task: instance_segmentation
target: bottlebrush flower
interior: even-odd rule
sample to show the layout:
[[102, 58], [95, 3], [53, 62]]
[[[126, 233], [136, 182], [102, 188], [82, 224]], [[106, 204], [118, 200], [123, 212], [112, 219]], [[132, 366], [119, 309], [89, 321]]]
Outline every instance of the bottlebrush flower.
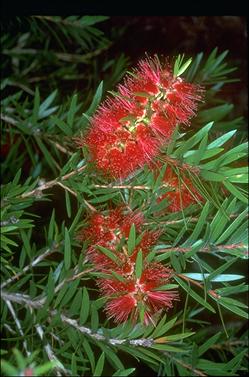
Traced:
[[[143, 251], [144, 256], [146, 256], [150, 250], [151, 246], [155, 244], [159, 236], [159, 232], [145, 231], [139, 243], [135, 248], [132, 254], [129, 256], [127, 252], [127, 242], [132, 224], [135, 224], [136, 233], [141, 231], [144, 220], [142, 213], [138, 212], [131, 212], [127, 213], [124, 208], [120, 207], [109, 211], [106, 215], [98, 213], [94, 213], [89, 220], [88, 227], [81, 229], [76, 238], [81, 241], [89, 241], [90, 245], [87, 251], [87, 258], [94, 264], [96, 269], [100, 271], [106, 271], [116, 269], [117, 272], [127, 274], [131, 273], [134, 270], [132, 266], [136, 260], [136, 257], [139, 250]], [[100, 250], [99, 250], [98, 246], [104, 247], [112, 251], [117, 257], [117, 263], [116, 263], [113, 261]], [[117, 264], [120, 265], [119, 270], [117, 270]], [[120, 245], [123, 241], [123, 246]]]
[[153, 323], [153, 315], [160, 310], [167, 310], [173, 306], [173, 301], [178, 299], [178, 293], [175, 291], [169, 291], [160, 290], [160, 286], [168, 283], [173, 272], [159, 263], [150, 263], [145, 268], [139, 280], [134, 277], [134, 275], [127, 278], [123, 281], [119, 281], [115, 278], [111, 279], [100, 279], [98, 282], [102, 295], [106, 296], [108, 300], [105, 310], [109, 318], [113, 318], [114, 321], [118, 323], [125, 321], [130, 317], [134, 321], [136, 321], [139, 315], [139, 308], [144, 307], [144, 323], [147, 324], [151, 322]]
[[167, 63], [161, 64], [157, 57], [141, 60], [130, 76], [126, 75], [122, 84], [118, 85], [115, 97], [106, 99], [91, 121], [91, 128], [85, 137], [75, 139], [79, 146], [87, 145], [93, 162], [106, 175], [116, 178], [124, 178], [149, 161], [158, 154], [161, 146], [169, 140], [177, 124], [181, 123], [188, 125], [191, 117], [195, 115], [197, 104], [202, 98], [202, 90], [196, 85], [185, 82], [182, 78], [174, 76], [170, 67]]
[[199, 201], [203, 201], [202, 196], [198, 192], [189, 178], [186, 177], [186, 174], [182, 173], [182, 170], [180, 173], [181, 179], [177, 174], [173, 169], [173, 168], [168, 165], [163, 178], [162, 183], [168, 187], [170, 191], [167, 192], [159, 197], [157, 200], [159, 203], [166, 198], [170, 203], [168, 207], [167, 206], [167, 211], [172, 212], [176, 212], [188, 207], [190, 204], [195, 204]]

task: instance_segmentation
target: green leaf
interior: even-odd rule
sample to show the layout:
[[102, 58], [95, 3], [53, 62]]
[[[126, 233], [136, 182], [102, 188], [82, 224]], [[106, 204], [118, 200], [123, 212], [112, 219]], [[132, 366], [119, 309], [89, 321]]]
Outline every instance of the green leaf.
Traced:
[[22, 169], [20, 168], [15, 175], [13, 181], [12, 180], [12, 185], [13, 187], [17, 185], [21, 177]]
[[[231, 274], [221, 274], [215, 277], [208, 280], [210, 281], [215, 282], [220, 282], [233, 281], [238, 280], [244, 278], [244, 276], [243, 275]], [[198, 273], [186, 273], [182, 275], [190, 278], [194, 280], [203, 281], [205, 280], [203, 279], [209, 278], [210, 274], [206, 273], [202, 274]]]
[[184, 155], [184, 153], [188, 151], [200, 141], [209, 131], [212, 127], [214, 123], [215, 122], [211, 122], [205, 125], [205, 126], [189, 139], [187, 141], [183, 141], [180, 147], [174, 152], [174, 156], [179, 157]]
[[72, 316], [76, 315], [78, 316], [80, 312], [82, 301], [82, 290], [80, 289], [79, 288], [70, 306], [69, 311], [70, 315]]
[[82, 345], [90, 362], [91, 366], [91, 369], [93, 373], [95, 369], [95, 359], [94, 354], [89, 343], [86, 338], [85, 338], [82, 343]]
[[70, 269], [71, 263], [71, 245], [70, 236], [67, 228], [65, 228], [65, 236], [64, 257], [64, 261], [65, 269], [68, 270]]
[[71, 369], [73, 377], [75, 375], [76, 377], [77, 373], [77, 365], [76, 356], [74, 352], [72, 355], [71, 364]]
[[93, 376], [96, 377], [101, 376], [103, 371], [105, 358], [105, 354], [106, 353], [102, 352], [101, 356], [100, 356], [96, 365], [96, 367], [94, 371]]
[[187, 337], [191, 336], [196, 333], [194, 332], [187, 332], [189, 333], [185, 333], [170, 335], [167, 336], [159, 339], [164, 340], [164, 342], [172, 342], [187, 338]]
[[42, 102], [39, 108], [38, 114], [38, 118], [41, 119], [42, 119], [48, 116], [58, 109], [58, 106], [53, 107], [49, 109], [50, 104], [51, 105], [55, 98], [58, 92], [56, 88], [43, 102]]
[[118, 280], [122, 282], [125, 282], [126, 280], [123, 276], [114, 271], [111, 271], [111, 274]]
[[236, 262], [236, 259], [231, 259], [233, 260], [230, 260], [225, 263], [218, 268], [216, 270], [209, 274], [209, 276], [207, 278], [208, 281], [211, 281], [219, 275], [223, 273], [226, 270], [232, 265]]
[[232, 369], [233, 367], [234, 371], [234, 372], [238, 370], [237, 369], [242, 360], [247, 353], [247, 349], [243, 350], [237, 354], [234, 358], [227, 363], [226, 368], [228, 370]]
[[210, 108], [207, 110], [202, 110], [198, 115], [198, 120], [200, 123], [204, 123], [209, 121], [211, 120], [215, 122], [217, 122], [222, 119], [228, 114], [231, 112], [234, 106], [231, 104], [225, 103], [227, 104], [217, 106], [212, 108]]
[[208, 145], [208, 149], [210, 149], [214, 148], [219, 147], [228, 141], [237, 131], [238, 130], [233, 130], [224, 134], [220, 137], [215, 140]]
[[1, 360], [1, 368], [4, 374], [5, 373], [7, 374], [5, 375], [14, 376], [18, 376], [19, 372], [18, 374], [18, 369], [16, 368], [8, 362], [5, 360]]
[[128, 247], [128, 254], [131, 255], [136, 245], [136, 230], [134, 222], [131, 226], [128, 239], [127, 243]]
[[221, 332], [219, 332], [210, 338], [203, 344], [198, 347], [198, 355], [199, 357], [206, 352], [209, 348], [215, 344], [217, 344], [217, 342], [221, 334]]
[[55, 210], [53, 209], [49, 225], [48, 236], [48, 240], [49, 242], [53, 241], [54, 237], [55, 227]]
[[75, 294], [77, 290], [78, 286], [80, 282], [80, 280], [78, 279], [75, 280], [69, 283], [68, 288], [65, 295], [64, 296], [60, 306], [61, 307], [65, 306], [68, 302], [69, 303], [72, 298]]
[[191, 66], [186, 75], [186, 80], [190, 82], [192, 82], [194, 80], [196, 73], [199, 68], [201, 62], [204, 55], [202, 51], [201, 53], [197, 54]]
[[239, 226], [244, 219], [247, 218], [248, 214], [248, 210], [247, 209], [241, 213], [233, 222], [233, 223], [229, 225], [227, 229], [223, 232], [216, 242], [217, 245], [225, 241], [230, 235], [234, 233], [234, 232]]
[[229, 297], [223, 297], [221, 298], [223, 301], [223, 303], [225, 303], [229, 305], [236, 306], [244, 308], [248, 308], [248, 306], [246, 304], [242, 303], [239, 301]]
[[173, 289], [178, 288], [178, 285], [176, 284], [168, 284], [160, 286], [157, 288], [153, 290], [160, 290], [158, 291], [165, 290], [169, 290]]
[[[203, 157], [206, 150], [208, 139], [208, 134], [206, 134], [201, 141], [198, 149], [194, 154], [190, 160], [188, 160], [188, 163], [191, 163], [191, 160], [193, 165], [198, 165], [201, 160]], [[184, 156], [185, 158], [185, 155]]]
[[24, 369], [25, 367], [25, 363], [26, 365], [25, 359], [22, 354], [18, 349], [13, 349], [13, 352], [15, 356], [17, 363], [17, 364], [20, 369]]
[[141, 279], [140, 278], [142, 274], [143, 266], [143, 254], [142, 250], [139, 250], [138, 254], [137, 255], [135, 266], [135, 274], [137, 279]]
[[52, 369], [57, 366], [59, 366], [57, 362], [58, 361], [48, 361], [48, 362], [40, 366], [34, 368], [34, 375], [39, 376], [39, 375], [43, 375], [45, 374]]
[[185, 350], [177, 347], [166, 344], [153, 344], [151, 347], [151, 348], [163, 351], [176, 353], [181, 352], [186, 352]]
[[97, 244], [97, 248], [104, 254], [114, 262], [114, 263], [119, 265], [120, 263], [119, 259], [116, 254], [115, 254], [110, 250], [102, 246], [98, 245]]
[[32, 115], [32, 123], [33, 125], [36, 124], [38, 118], [38, 114], [40, 105], [40, 96], [39, 89], [37, 86], [35, 90], [34, 105]]
[[76, 94], [74, 95], [73, 95], [70, 106], [67, 116], [67, 123], [72, 130], [74, 119], [75, 113], [77, 110], [77, 94]]
[[197, 241], [202, 231], [206, 221], [207, 217], [209, 213], [210, 202], [208, 201], [207, 201], [204, 206], [202, 210], [198, 221], [191, 235], [188, 239], [183, 245], [184, 246], [188, 246]]
[[230, 182], [227, 181], [223, 181], [224, 186], [228, 189], [227, 190], [231, 192], [231, 194], [238, 198], [238, 199], [244, 203], [248, 204], [248, 200], [246, 196], [237, 188]]
[[91, 305], [91, 327], [92, 331], [96, 332], [98, 330], [99, 322], [99, 317], [97, 308], [94, 302], [92, 302]]
[[91, 116], [92, 116], [93, 112], [94, 113], [98, 106], [100, 102], [102, 97], [103, 87], [103, 81], [101, 81], [97, 89], [92, 102], [90, 106], [87, 111], [82, 115], [87, 115], [87, 118]]
[[164, 324], [165, 320], [166, 320], [166, 316], [165, 315], [157, 325], [155, 330], [152, 335], [154, 339], [163, 335], [167, 333], [174, 325], [176, 323], [177, 317], [175, 317], [169, 321]]
[[51, 302], [54, 297], [54, 288], [55, 286], [53, 277], [53, 273], [52, 269], [51, 269], [49, 274], [47, 288], [47, 300], [45, 300], [49, 303]]
[[116, 191], [111, 193], [110, 193], [100, 196], [96, 198], [91, 199], [90, 201], [92, 204], [96, 204], [100, 203], [105, 202], [108, 200], [112, 199], [116, 196], [120, 194], [118, 191]]
[[102, 351], [105, 353], [106, 359], [112, 366], [113, 368], [118, 369], [124, 369], [124, 365], [123, 364], [117, 355], [117, 354], [116, 350], [113, 351], [110, 346], [103, 343], [100, 343], [98, 344]]
[[217, 212], [212, 221], [210, 225], [210, 231], [209, 242], [214, 244], [218, 238], [225, 228], [227, 224], [229, 221], [229, 215], [235, 210], [236, 202], [237, 202], [236, 198], [232, 198], [234, 199], [228, 204], [228, 199], [226, 198]]
[[226, 297], [222, 297], [218, 299], [211, 297], [213, 298], [221, 305], [230, 311], [231, 311], [239, 316], [243, 317], [244, 318], [249, 319], [249, 317], [248, 312], [243, 311], [243, 310], [238, 307], [234, 305], [232, 305], [230, 301], [228, 302]]
[[30, 241], [28, 237], [26, 232], [25, 231], [21, 229], [20, 232], [23, 243], [25, 250], [27, 253], [30, 258], [31, 256], [31, 252], [32, 254], [31, 248]]
[[60, 129], [64, 134], [68, 136], [72, 136], [72, 130], [63, 120], [58, 118], [54, 116], [53, 115], [52, 119], [54, 122]]
[[216, 289], [215, 291], [220, 295], [224, 297], [224, 296], [234, 294], [246, 292], [248, 291], [249, 286], [244, 283], [243, 283], [236, 286], [230, 286], [222, 288]]
[[70, 198], [69, 194], [67, 190], [65, 190], [65, 196], [66, 206], [67, 214], [70, 219], [71, 216], [71, 205]]
[[166, 163], [160, 170], [159, 174], [154, 185], [153, 186], [152, 193], [156, 192], [158, 188], [159, 188], [162, 183], [165, 173], [167, 167]]
[[130, 368], [126, 369], [122, 369], [122, 370], [120, 369], [115, 372], [112, 376], [115, 377], [113, 376], [118, 377], [125, 377], [130, 375], [130, 374], [136, 370], [136, 368]]
[[175, 60], [173, 71], [174, 77], [177, 77], [184, 73], [191, 63], [192, 62], [192, 58], [190, 58], [183, 64], [184, 57], [184, 53], [183, 55], [178, 55], [176, 61]]
[[185, 291], [192, 297], [202, 306], [203, 306], [209, 310], [210, 311], [214, 313], [215, 313], [215, 309], [207, 302], [200, 296], [187, 285], [186, 283], [176, 276], [174, 276], [174, 278]]
[[224, 181], [225, 177], [224, 175], [210, 171], [202, 169], [201, 170], [201, 176], [205, 179], [209, 181], [221, 182]]
[[69, 229], [69, 233], [72, 234], [73, 234], [75, 228], [80, 220], [81, 214], [82, 216], [83, 208], [85, 207], [81, 206], [80, 207], [76, 215], [74, 218], [74, 219]]
[[89, 295], [87, 290], [85, 286], [83, 289], [82, 302], [81, 301], [80, 319], [80, 325], [83, 325], [86, 321], [88, 317], [89, 313], [90, 305]]
[[47, 162], [51, 169], [52, 169], [53, 173], [57, 175], [57, 171], [55, 167], [56, 167], [57, 164], [55, 160], [48, 150], [44, 143], [42, 141], [39, 137], [35, 137], [36, 142], [44, 155], [45, 158]]

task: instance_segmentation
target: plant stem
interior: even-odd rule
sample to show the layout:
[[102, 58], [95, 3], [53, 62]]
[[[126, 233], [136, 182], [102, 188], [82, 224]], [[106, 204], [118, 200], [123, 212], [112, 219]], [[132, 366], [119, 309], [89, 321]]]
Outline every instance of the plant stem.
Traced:
[[7, 285], [17, 280], [30, 269], [31, 269], [43, 260], [54, 253], [58, 250], [59, 244], [55, 244], [53, 248], [48, 248], [44, 253], [40, 255], [36, 258], [28, 265], [23, 268], [22, 271], [11, 277], [1, 284], [1, 289], [5, 287]]

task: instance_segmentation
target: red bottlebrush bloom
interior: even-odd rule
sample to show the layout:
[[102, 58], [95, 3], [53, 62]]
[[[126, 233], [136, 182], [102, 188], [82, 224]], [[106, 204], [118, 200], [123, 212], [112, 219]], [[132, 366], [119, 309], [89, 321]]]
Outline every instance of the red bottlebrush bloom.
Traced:
[[181, 174], [181, 180], [173, 169], [168, 165], [166, 169], [162, 183], [166, 185], [170, 190], [158, 198], [158, 202], [160, 202], [166, 198], [170, 203], [168, 207], [167, 206], [167, 211], [172, 212], [176, 212], [188, 207], [190, 204], [195, 204], [199, 201], [203, 201], [202, 196], [198, 192], [189, 178], [187, 178], [185, 174]]
[[118, 85], [117, 94], [113, 99], [109, 98], [105, 101], [91, 121], [91, 129], [85, 138], [78, 138], [77, 142], [80, 146], [87, 145], [89, 149], [92, 160], [103, 173], [114, 178], [124, 178], [146, 163], [150, 162], [153, 157], [159, 153], [159, 148], [170, 139], [177, 123], [189, 124], [189, 120], [195, 113], [198, 101], [202, 100], [202, 90], [197, 86], [186, 82], [179, 77], [174, 76], [168, 64], [161, 64], [157, 57], [141, 60], [131, 76], [127, 75], [124, 80], [123, 84]]
[[158, 263], [151, 263], [146, 266], [140, 279], [136, 279], [134, 275], [127, 278], [122, 282], [115, 279], [100, 279], [98, 284], [103, 295], [107, 296], [108, 300], [105, 309], [109, 318], [113, 318], [115, 322], [119, 323], [127, 320], [129, 317], [136, 321], [139, 315], [139, 305], [144, 306], [144, 323], [147, 324], [153, 321], [152, 317], [159, 309], [167, 310], [173, 306], [173, 301], [178, 300], [178, 295], [176, 291], [160, 291], [160, 286], [163, 284], [167, 284], [172, 274], [171, 270]]
[[123, 237], [128, 238], [131, 226], [133, 222], [137, 230], [140, 230], [143, 222], [143, 217], [142, 213], [138, 212], [133, 212], [125, 213], [125, 208], [119, 207], [109, 211], [107, 215], [102, 214], [98, 213], [93, 213], [88, 221], [89, 225], [88, 227], [81, 230], [77, 237], [80, 240], [88, 240], [95, 244], [101, 241], [103, 241], [107, 243], [118, 237], [121, 238]]
[[[98, 213], [94, 213], [89, 220], [89, 224], [88, 227], [82, 229], [78, 234], [77, 239], [81, 241], [84, 240], [89, 241], [91, 244], [87, 251], [87, 255], [89, 259], [95, 266], [97, 270], [102, 270], [117, 268], [116, 262], [114, 262], [99, 250], [97, 246], [102, 246], [114, 252], [117, 256], [117, 260], [123, 266], [124, 270], [128, 272], [130, 269], [129, 264], [127, 261], [127, 256], [122, 252], [118, 252], [117, 249], [120, 243], [124, 239], [128, 239], [132, 224], [135, 224], [136, 231], [140, 231], [143, 221], [143, 215], [139, 212], [133, 212], [125, 213], [125, 209], [120, 207], [110, 211], [106, 216]], [[148, 232], [146, 232], [140, 243], [140, 248], [144, 249], [155, 242], [155, 236], [154, 236]]]

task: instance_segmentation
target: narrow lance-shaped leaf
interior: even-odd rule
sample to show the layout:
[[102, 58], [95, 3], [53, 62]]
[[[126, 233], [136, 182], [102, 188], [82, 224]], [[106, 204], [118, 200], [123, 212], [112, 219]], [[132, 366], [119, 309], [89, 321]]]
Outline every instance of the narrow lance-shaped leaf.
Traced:
[[[244, 278], [244, 276], [243, 275], [233, 274], [222, 274], [210, 279], [209, 280], [213, 282], [218, 282], [233, 281], [238, 280]], [[209, 278], [210, 274], [206, 273], [202, 274], [198, 273], [187, 273], [183, 274], [183, 275], [188, 277], [194, 280], [202, 281], [207, 278]]]
[[101, 100], [103, 89], [103, 81], [101, 81], [96, 91], [95, 95], [91, 104], [89, 108], [85, 114], [82, 115], [86, 115], [87, 118], [92, 115], [95, 111]]
[[141, 279], [140, 278], [142, 274], [143, 266], [143, 255], [142, 250], [139, 250], [138, 254], [137, 255], [135, 266], [135, 274], [137, 279]]
[[65, 229], [65, 240], [64, 253], [64, 257], [65, 269], [68, 270], [70, 268], [71, 264], [71, 245], [70, 236], [68, 231], [66, 227]]
[[118, 255], [116, 255], [110, 250], [102, 246], [99, 245], [97, 246], [100, 251], [114, 262], [114, 263], [119, 264], [120, 262], [117, 256]]
[[68, 192], [66, 189], [65, 194], [66, 206], [67, 214], [70, 219], [71, 216], [71, 206], [70, 197]]
[[176, 276], [174, 276], [175, 279], [184, 290], [192, 297], [201, 305], [205, 307], [212, 312], [215, 313], [215, 309], [207, 302], [200, 296], [194, 291], [181, 279]]
[[135, 225], [134, 222], [131, 226], [130, 230], [127, 245], [128, 243], [128, 253], [130, 256], [133, 251], [135, 247], [136, 243], [136, 232]]
[[105, 354], [106, 353], [102, 352], [101, 356], [100, 356], [96, 365], [95, 371], [94, 371], [93, 375], [94, 377], [98, 377], [102, 375], [104, 364], [105, 358]]
[[192, 332], [187, 332], [189, 333], [184, 333], [171, 335], [164, 337], [156, 339], [155, 338], [155, 343], [162, 343], [178, 341], [179, 340], [184, 339], [196, 333]]
[[87, 290], [85, 286], [83, 289], [83, 291], [82, 300], [80, 314], [80, 324], [83, 325], [86, 321], [88, 317], [89, 313], [90, 304], [88, 291]]

